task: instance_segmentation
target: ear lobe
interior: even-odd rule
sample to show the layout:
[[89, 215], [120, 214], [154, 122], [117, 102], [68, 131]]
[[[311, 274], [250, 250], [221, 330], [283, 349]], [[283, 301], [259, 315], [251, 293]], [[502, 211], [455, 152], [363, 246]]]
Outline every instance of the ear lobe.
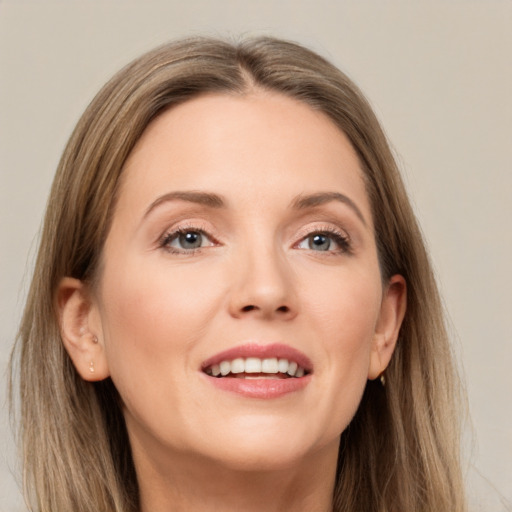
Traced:
[[87, 381], [98, 381], [109, 377], [109, 372], [104, 349], [102, 331], [98, 313], [85, 284], [76, 278], [64, 277], [59, 284], [56, 297], [59, 316], [59, 323], [62, 341], [76, 369], [82, 378]]
[[407, 295], [406, 282], [403, 276], [397, 274], [391, 277], [387, 286], [384, 291], [379, 318], [376, 326], [370, 360], [368, 378], [372, 380], [378, 377], [387, 367], [394, 351], [403, 319], [405, 315], [407, 300]]

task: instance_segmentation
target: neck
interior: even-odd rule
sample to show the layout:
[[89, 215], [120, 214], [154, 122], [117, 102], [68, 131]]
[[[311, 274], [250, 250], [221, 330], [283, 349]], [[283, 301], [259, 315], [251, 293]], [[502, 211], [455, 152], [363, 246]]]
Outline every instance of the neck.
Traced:
[[238, 512], [242, 510], [246, 512], [284, 512], [288, 511], [301, 512], [331, 512], [337, 457], [337, 449], [323, 449], [309, 456], [306, 460], [298, 461], [289, 467], [263, 470], [232, 468], [216, 462], [201, 460], [183, 454], [173, 455], [171, 463], [162, 465], [163, 460], [157, 461], [146, 457], [134, 447], [134, 458], [137, 471], [141, 501], [141, 512], [181, 512], [197, 510], [204, 512]]

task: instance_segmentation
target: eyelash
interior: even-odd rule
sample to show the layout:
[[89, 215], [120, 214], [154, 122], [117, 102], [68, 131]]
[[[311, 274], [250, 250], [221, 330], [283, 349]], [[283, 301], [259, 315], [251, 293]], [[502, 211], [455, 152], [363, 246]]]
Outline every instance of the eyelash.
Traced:
[[166, 232], [159, 241], [159, 247], [167, 251], [172, 254], [185, 255], [192, 255], [204, 248], [203, 246], [188, 249], [172, 247], [170, 244], [180, 236], [189, 233], [197, 233], [204, 237], [210, 241], [210, 246], [217, 245], [217, 242], [214, 237], [206, 232], [206, 230], [192, 225], [187, 226], [182, 226], [169, 232]]
[[[192, 255], [204, 249], [204, 246], [189, 249], [172, 247], [170, 244], [182, 235], [193, 233], [199, 234], [210, 242], [210, 247], [218, 244], [217, 240], [204, 229], [193, 225], [187, 225], [178, 228], [164, 234], [159, 241], [159, 247], [167, 251], [172, 254], [187, 255]], [[330, 239], [338, 246], [336, 249], [320, 250], [316, 251], [310, 248], [306, 249], [314, 252], [325, 253], [325, 255], [351, 254], [352, 250], [350, 238], [347, 234], [329, 226], [309, 231], [302, 236], [299, 241], [294, 244], [293, 248], [299, 248], [298, 246], [312, 237], [320, 235]]]
[[350, 237], [345, 233], [337, 229], [330, 226], [326, 226], [319, 229], [315, 229], [302, 236], [298, 243], [294, 244], [297, 246], [303, 243], [312, 237], [320, 235], [329, 238], [339, 247], [335, 249], [329, 249], [325, 251], [315, 251], [309, 247], [310, 251], [324, 253], [328, 255], [351, 254], [352, 248]]

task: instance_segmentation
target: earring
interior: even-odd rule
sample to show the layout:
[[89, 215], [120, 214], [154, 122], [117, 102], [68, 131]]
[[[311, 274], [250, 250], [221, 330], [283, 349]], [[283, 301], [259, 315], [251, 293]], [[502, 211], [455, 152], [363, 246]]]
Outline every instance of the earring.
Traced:
[[89, 364], [89, 369], [90, 373], [94, 373], [95, 369], [94, 368], [94, 363], [92, 360]]
[[386, 380], [384, 372], [381, 373], [379, 378], [382, 386], [385, 387], [386, 385]]

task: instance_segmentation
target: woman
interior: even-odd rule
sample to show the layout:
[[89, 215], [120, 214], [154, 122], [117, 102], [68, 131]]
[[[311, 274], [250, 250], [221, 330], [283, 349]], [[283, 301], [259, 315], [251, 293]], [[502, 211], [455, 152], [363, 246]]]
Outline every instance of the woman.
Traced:
[[341, 511], [461, 511], [465, 509], [459, 461], [455, 378], [439, 298], [421, 236], [386, 140], [371, 109], [356, 87], [334, 66], [298, 45], [264, 37], [236, 44], [201, 38], [175, 42], [144, 55], [118, 73], [98, 94], [80, 120], [63, 155], [51, 192], [35, 273], [19, 335], [22, 430], [26, 489], [38, 511], [276, 510]]

